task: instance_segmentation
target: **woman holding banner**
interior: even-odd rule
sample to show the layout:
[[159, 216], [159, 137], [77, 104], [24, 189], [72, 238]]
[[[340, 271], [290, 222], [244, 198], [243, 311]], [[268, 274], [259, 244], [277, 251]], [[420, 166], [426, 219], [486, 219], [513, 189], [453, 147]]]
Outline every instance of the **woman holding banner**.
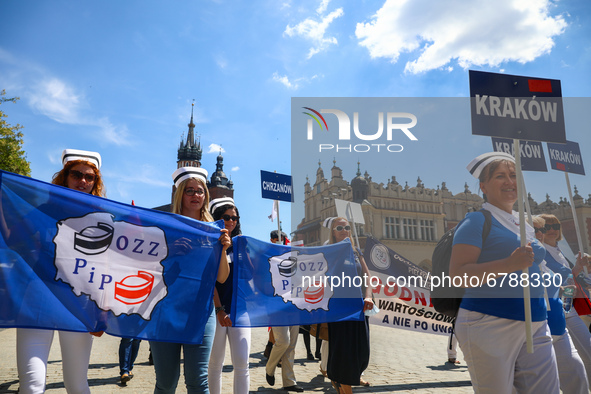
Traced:
[[[232, 320], [230, 314], [232, 303], [233, 284], [232, 275], [233, 270], [232, 257], [232, 245], [226, 251], [230, 272], [227, 280], [223, 283], [217, 282], [214, 297], [215, 312], [217, 322], [209, 366], [208, 378], [210, 393], [215, 394], [220, 394], [222, 390], [222, 370], [224, 361], [227, 337], [230, 344], [231, 356], [234, 373], [233, 388], [233, 394], [248, 394], [250, 381], [249, 368], [249, 360], [251, 336], [251, 327], [232, 327]], [[233, 199], [228, 197], [211, 200], [210, 209], [214, 220], [224, 219], [225, 227], [233, 238], [241, 234], [239, 213]]]
[[[216, 325], [213, 303], [209, 305], [202, 305], [209, 316], [205, 329], [202, 345], [150, 341], [156, 376], [156, 384], [154, 393], [174, 393], [178, 384], [180, 372], [181, 347], [183, 351], [185, 383], [188, 393], [209, 393], [208, 384], [208, 366]], [[173, 198], [172, 212], [198, 220], [212, 223], [213, 219], [209, 211], [209, 193], [206, 185], [207, 171], [199, 167], [181, 167], [174, 172], [172, 176], [176, 187]], [[231, 245], [231, 240], [226, 229], [222, 229], [220, 239], [223, 248], [218, 270], [217, 281], [223, 283], [227, 279], [229, 272], [229, 267], [225, 252]], [[178, 246], [182, 248], [184, 244], [191, 241], [181, 239]], [[204, 264], [197, 260], [194, 264]], [[203, 313], [203, 311], [195, 311], [195, 313]], [[186, 247], [191, 247], [187, 243]]]
[[[54, 335], [54, 330], [17, 328], [17, 365], [19, 377], [19, 393], [41, 393], [45, 392], [47, 365], [50, 350]], [[106, 196], [100, 170], [101, 158], [100, 153], [80, 150], [67, 149], [62, 152], [63, 168], [53, 176], [52, 183], [82, 192], [102, 197]], [[68, 393], [90, 393], [87, 377], [91, 350], [93, 341], [93, 335], [100, 336], [102, 332], [97, 333], [58, 331], [62, 356], [64, 385]]]
[[[561, 287], [556, 285], [555, 287], [551, 280], [547, 289], [549, 305], [548, 316], [548, 325], [552, 335], [552, 341], [555, 352], [561, 389], [564, 394], [589, 394], [589, 386], [587, 376], [584, 365], [576, 349], [566, 328], [565, 313], [563, 307], [563, 303], [560, 297]], [[543, 244], [546, 231], [544, 219], [539, 216], [533, 216], [533, 224], [536, 238]], [[553, 276], [554, 272], [548, 268], [545, 261], [540, 264], [540, 270], [544, 273]]]
[[[361, 385], [361, 375], [368, 365], [370, 353], [369, 330], [368, 317], [361, 321], [348, 321], [328, 323], [328, 334], [329, 340], [327, 372], [328, 377], [339, 394], [352, 394], [352, 385]], [[329, 244], [340, 242], [348, 238], [352, 243], [358, 276], [362, 277], [366, 276], [369, 280], [370, 274], [361, 252], [356, 248], [350, 232], [351, 228], [346, 218], [338, 217], [331, 222], [331, 230]], [[364, 312], [373, 309], [372, 291], [371, 286], [361, 288], [364, 299]]]
[[535, 239], [533, 227], [526, 225], [527, 245], [521, 246], [518, 214], [511, 209], [518, 199], [515, 159], [509, 154], [494, 152], [478, 156], [467, 166], [470, 173], [479, 180], [485, 201], [482, 208], [491, 212], [492, 226], [489, 234], [483, 244], [482, 234], [485, 217], [481, 212], [472, 212], [456, 227], [450, 263], [450, 275], [456, 287], [458, 278], [462, 280], [461, 287], [467, 287], [456, 319], [455, 331], [469, 369], [473, 387], [476, 393], [512, 393], [514, 389], [519, 393], [559, 393], [559, 387], [557, 367], [549, 330], [546, 321], [547, 316], [543, 286], [531, 286], [531, 307], [533, 342], [535, 351], [531, 354], [527, 352], [524, 303], [521, 271], [530, 268], [530, 280], [532, 284], [534, 275], [540, 278], [539, 264], [544, 260], [545, 248]]
[[[562, 277], [562, 285], [564, 286], [570, 273], [575, 278], [584, 276], [584, 268], [589, 266], [589, 260], [587, 255], [579, 253], [577, 257], [576, 263], [573, 267], [558, 248], [558, 243], [562, 238], [561, 224], [559, 220], [555, 215], [549, 214], [543, 214], [539, 216], [545, 221], [545, 228], [544, 245], [547, 251], [546, 260], [548, 267], [554, 272]], [[591, 334], [573, 305], [568, 313], [566, 313], [566, 326], [574, 344], [585, 366], [588, 379], [591, 379]]]

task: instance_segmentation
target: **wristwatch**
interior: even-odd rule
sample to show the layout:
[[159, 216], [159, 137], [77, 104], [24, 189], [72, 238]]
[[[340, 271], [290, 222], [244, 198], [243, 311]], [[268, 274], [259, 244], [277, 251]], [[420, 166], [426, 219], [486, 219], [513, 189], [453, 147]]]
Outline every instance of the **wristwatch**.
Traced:
[[215, 314], [217, 315], [219, 312], [224, 310], [224, 307], [222, 306], [218, 307], [215, 307]]

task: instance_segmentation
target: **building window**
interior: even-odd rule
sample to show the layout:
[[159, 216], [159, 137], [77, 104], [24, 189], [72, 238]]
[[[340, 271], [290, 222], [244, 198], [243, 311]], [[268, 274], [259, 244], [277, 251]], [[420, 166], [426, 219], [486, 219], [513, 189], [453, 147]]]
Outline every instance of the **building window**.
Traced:
[[416, 240], [418, 239], [418, 235], [417, 220], [415, 219], [403, 218], [402, 220], [403, 234], [403, 238], [409, 240]]
[[384, 220], [384, 238], [391, 239], [399, 239], [400, 235], [399, 218], [389, 217], [385, 217]]
[[421, 239], [425, 241], [435, 241], [436, 239], [435, 228], [433, 220], [420, 220], [420, 229]]

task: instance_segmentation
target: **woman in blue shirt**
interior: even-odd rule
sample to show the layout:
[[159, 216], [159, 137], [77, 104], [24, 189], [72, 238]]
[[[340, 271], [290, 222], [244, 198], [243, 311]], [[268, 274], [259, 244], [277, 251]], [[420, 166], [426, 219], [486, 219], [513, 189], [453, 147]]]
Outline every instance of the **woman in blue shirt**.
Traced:
[[484, 216], [481, 212], [469, 213], [456, 229], [450, 264], [450, 276], [467, 277], [462, 287], [468, 287], [462, 301], [455, 324], [456, 335], [468, 366], [474, 391], [478, 393], [512, 393], [514, 388], [519, 393], [559, 393], [559, 388], [557, 367], [549, 330], [546, 321], [546, 306], [541, 285], [531, 285], [531, 306], [534, 353], [529, 355], [526, 348], [525, 319], [521, 271], [530, 268], [530, 282], [536, 276], [540, 278], [539, 264], [544, 258], [546, 249], [535, 239], [533, 227], [527, 225], [527, 246], [521, 246], [518, 214], [511, 209], [517, 200], [517, 180], [514, 157], [504, 153], [493, 152], [478, 156], [467, 166], [472, 175], [479, 179], [485, 202], [482, 208], [491, 212], [492, 220], [491, 230], [483, 245], [482, 236]]
[[[546, 233], [544, 237], [544, 245], [547, 251], [546, 260], [548, 267], [554, 272], [562, 277], [562, 285], [565, 285], [568, 275], [572, 274], [575, 279], [580, 275], [584, 276], [583, 270], [588, 264], [588, 256], [579, 254], [576, 262], [573, 267], [561, 252], [558, 243], [562, 238], [561, 224], [559, 220], [555, 215], [549, 214], [544, 214], [539, 216], [545, 220], [545, 225]], [[578, 314], [573, 306], [566, 315], [566, 326], [574, 344], [585, 366], [587, 374], [587, 378], [591, 380], [591, 335], [586, 325]]]

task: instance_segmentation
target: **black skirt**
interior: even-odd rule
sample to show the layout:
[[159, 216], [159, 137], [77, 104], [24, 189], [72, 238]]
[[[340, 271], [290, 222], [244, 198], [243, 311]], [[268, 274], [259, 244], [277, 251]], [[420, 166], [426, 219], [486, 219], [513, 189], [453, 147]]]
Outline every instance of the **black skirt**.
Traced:
[[362, 372], [368, 367], [370, 353], [369, 328], [368, 318], [367, 317], [362, 321], [351, 321], [328, 323], [329, 353], [328, 357], [327, 372], [328, 378], [339, 383], [349, 385], [359, 385]]

